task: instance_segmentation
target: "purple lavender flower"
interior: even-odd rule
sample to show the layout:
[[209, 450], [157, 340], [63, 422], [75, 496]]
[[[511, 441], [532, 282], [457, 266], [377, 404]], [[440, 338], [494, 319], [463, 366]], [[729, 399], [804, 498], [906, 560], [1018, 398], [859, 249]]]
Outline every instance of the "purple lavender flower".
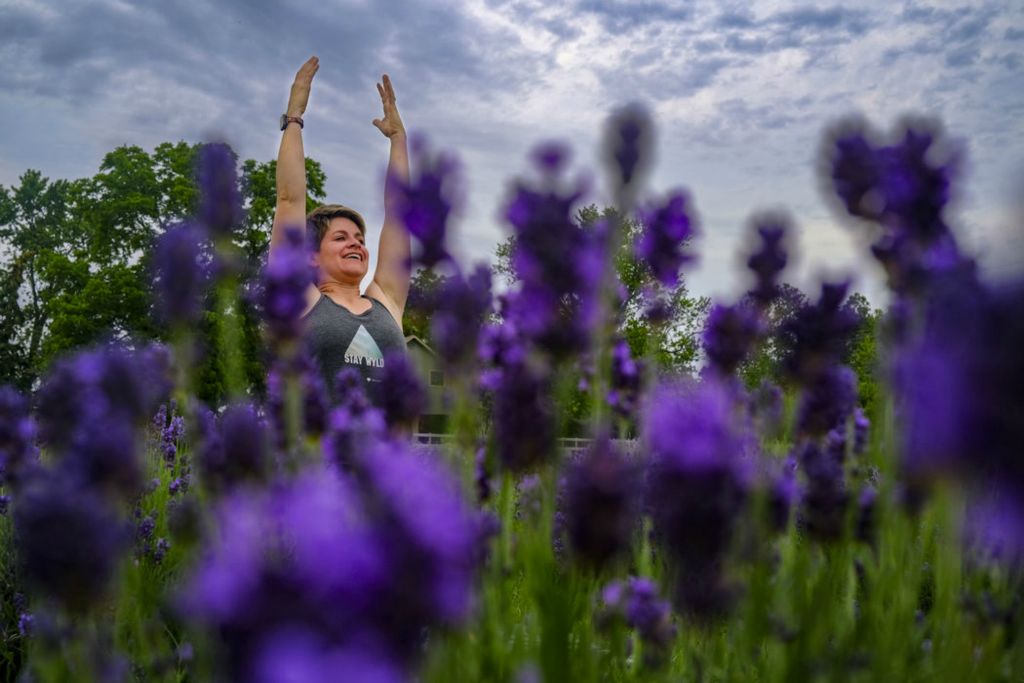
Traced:
[[747, 356], [759, 338], [764, 332], [764, 325], [757, 309], [740, 304], [731, 306], [716, 304], [710, 309], [702, 338], [702, 345], [711, 365], [722, 377], [731, 376]]
[[530, 469], [546, 461], [553, 454], [555, 433], [554, 410], [551, 399], [549, 381], [527, 365], [505, 368], [499, 385], [495, 393], [494, 427], [500, 461], [505, 469], [515, 473]]
[[267, 636], [263, 644], [255, 649], [255, 656], [249, 675], [244, 679], [259, 683], [302, 683], [314, 681], [358, 681], [362, 683], [402, 683], [408, 680], [406, 672], [389, 657], [378, 642], [360, 642], [334, 649], [311, 631], [285, 627]]
[[184, 418], [179, 415], [175, 415], [170, 420], [166, 427], [161, 430], [161, 440], [160, 445], [163, 455], [164, 463], [170, 468], [174, 467], [176, 460], [178, 443], [184, 435]]
[[388, 179], [389, 188], [394, 192], [388, 208], [396, 213], [408, 231], [416, 240], [419, 246], [415, 261], [427, 269], [451, 258], [445, 247], [445, 241], [449, 216], [459, 202], [461, 180], [458, 161], [454, 155], [443, 153], [432, 155], [423, 140], [414, 140], [411, 146], [412, 156], [412, 175], [407, 181], [393, 176]]
[[27, 637], [33, 634], [35, 618], [33, 614], [28, 612], [23, 612], [19, 615], [18, 624], [18, 632], [23, 637]]
[[676, 190], [668, 195], [663, 202], [654, 203], [640, 210], [639, 217], [644, 229], [636, 245], [637, 255], [648, 264], [655, 278], [667, 286], [675, 286], [678, 282], [680, 267], [695, 258], [684, 250], [687, 242], [697, 234], [697, 225], [688, 194], [683, 190]]
[[200, 227], [191, 223], [183, 223], [167, 229], [158, 239], [154, 257], [156, 301], [162, 320], [173, 326], [186, 326], [196, 324], [202, 312], [202, 298], [210, 279], [210, 258], [204, 253], [203, 246], [206, 235]]
[[870, 421], [860, 407], [854, 409], [854, 416], [853, 429], [854, 435], [853, 454], [858, 456], [863, 454], [866, 449], [870, 426]]
[[[479, 538], [476, 518], [462, 497], [457, 479], [430, 453], [416, 453], [401, 443], [380, 442], [361, 457], [357, 470], [365, 481], [363, 495], [379, 523], [378, 528], [387, 540], [394, 575], [390, 594], [377, 606], [387, 617], [393, 641], [401, 649], [415, 647], [419, 637], [418, 628], [429, 623], [458, 624], [468, 615], [472, 602], [472, 586]], [[399, 627], [395, 622], [402, 623], [412, 628]]]
[[628, 552], [638, 520], [640, 492], [640, 472], [635, 463], [621, 455], [605, 437], [595, 441], [589, 450], [580, 457], [569, 462], [564, 475], [564, 506], [566, 531], [573, 555], [584, 563], [601, 567]]
[[653, 141], [653, 123], [649, 114], [642, 105], [632, 104], [621, 109], [614, 113], [608, 123], [605, 144], [605, 155], [611, 163], [618, 187], [627, 187], [642, 179], [651, 165]]
[[624, 582], [617, 579], [606, 585], [602, 592], [602, 609], [599, 613], [601, 620], [618, 619], [624, 620], [628, 627], [636, 630], [642, 640], [654, 649], [653, 657], [646, 662], [650, 665], [655, 664], [665, 654], [665, 650], [676, 637], [677, 630], [672, 621], [672, 614], [670, 604], [661, 598], [653, 581], [643, 577], [630, 577]]
[[29, 469], [33, 468], [38, 455], [34, 442], [36, 437], [36, 425], [28, 411], [28, 403], [20, 393], [12, 387], [5, 385], [0, 387], [0, 485], [15, 487]]
[[563, 171], [572, 155], [571, 148], [566, 144], [556, 141], [548, 141], [539, 144], [530, 151], [530, 158], [534, 165], [541, 173], [555, 177]]
[[822, 435], [841, 424], [843, 429], [842, 439], [845, 452], [845, 421], [855, 407], [857, 395], [856, 376], [852, 369], [846, 366], [832, 366], [823, 370], [806, 386], [801, 398], [798, 419], [798, 428], [801, 433], [814, 436]]
[[326, 428], [327, 416], [332, 397], [328, 392], [329, 383], [311, 358], [307, 348], [303, 348], [291, 358], [277, 358], [271, 366], [267, 379], [267, 397], [266, 406], [273, 428], [276, 448], [281, 449], [285, 448], [285, 404], [286, 378], [290, 376], [298, 376], [302, 398], [302, 418], [306, 435], [321, 435]]
[[6, 516], [8, 512], [10, 501], [10, 495], [0, 495], [0, 517]]
[[904, 419], [903, 467], [914, 478], [951, 470], [976, 481], [992, 480], [1024, 493], [1024, 461], [1019, 457], [1024, 443], [1024, 421], [1017, 418], [1024, 409], [1024, 357], [1018, 350], [1024, 347], [1024, 283], [1018, 282], [993, 288], [968, 290], [937, 299], [930, 308], [926, 327], [920, 337], [904, 347], [895, 360], [895, 385]]
[[798, 524], [814, 539], [825, 542], [836, 541], [843, 537], [846, 526], [846, 515], [850, 497], [846, 483], [842, 462], [838, 461], [833, 454], [823, 449], [815, 441], [806, 441], [797, 447], [795, 455], [806, 478], [806, 487], [804, 491]]
[[243, 217], [241, 195], [239, 190], [235, 155], [228, 145], [223, 143], [207, 143], [199, 149], [197, 168], [197, 177], [200, 190], [199, 218], [212, 234], [218, 236], [229, 236], [242, 221]]
[[861, 542], [874, 545], [877, 535], [877, 491], [870, 485], [866, 485], [861, 491], [858, 497], [855, 525], [855, 538]]
[[558, 192], [556, 179], [548, 178], [540, 187], [532, 187], [520, 181], [516, 186], [514, 195], [505, 210], [505, 218], [512, 227], [516, 238], [512, 260], [521, 288], [507, 299], [505, 317], [515, 321], [518, 330], [539, 348], [557, 360], [585, 349], [598, 310], [598, 290], [603, 268], [607, 230], [599, 225], [585, 231], [578, 225], [572, 214], [573, 207], [586, 190], [582, 182], [564, 193]]
[[313, 273], [303, 231], [297, 228], [290, 228], [286, 233], [286, 240], [274, 253], [274, 257], [269, 260], [264, 271], [262, 297], [262, 310], [264, 319], [274, 337], [280, 340], [291, 340], [299, 337], [302, 327], [301, 314], [306, 308], [305, 294], [308, 287], [313, 281]]
[[612, 349], [611, 386], [607, 399], [610, 406], [619, 414], [625, 417], [633, 415], [639, 399], [642, 378], [641, 363], [632, 357], [628, 343], [622, 339], [618, 339], [614, 344]]
[[131, 538], [109, 504], [90, 490], [73, 481], [51, 474], [43, 474], [26, 483], [17, 498], [13, 516], [18, 555], [30, 583], [47, 596], [55, 598], [69, 611], [81, 613], [102, 600], [111, 581], [121, 553]]
[[445, 280], [438, 295], [436, 309], [431, 320], [431, 334], [434, 347], [444, 362], [453, 367], [463, 366], [473, 359], [481, 328], [491, 307], [491, 273], [487, 265], [480, 265], [466, 278], [456, 275]]
[[407, 354], [400, 352], [389, 353], [385, 358], [379, 386], [380, 405], [387, 423], [391, 428], [410, 428], [424, 410], [426, 403], [426, 392], [417, 370]]
[[199, 405], [195, 412], [201, 439], [201, 445], [197, 458], [203, 485], [209, 490], [219, 492], [234, 486], [244, 481], [263, 480], [267, 475], [269, 467], [268, 445], [265, 425], [258, 417], [253, 406], [246, 404], [237, 404], [228, 407], [219, 419], [204, 406]]
[[887, 245], [875, 250], [877, 255], [886, 265], [892, 279], [893, 272], [928, 269], [920, 255], [921, 251], [938, 242], [951, 240], [951, 235], [944, 216], [952, 197], [952, 185], [961, 164], [960, 149], [948, 141], [938, 126], [931, 122], [919, 120], [908, 121], [891, 136], [891, 144], [886, 144], [861, 120], [850, 120], [842, 123], [826, 145], [826, 165], [832, 188], [849, 214], [883, 224], [889, 233], [882, 238]]
[[355, 462], [359, 454], [385, 435], [386, 425], [383, 413], [377, 408], [371, 405], [362, 388], [362, 377], [353, 369], [347, 368], [338, 373], [338, 384], [341, 401], [329, 414], [326, 428], [322, 440], [322, 450], [325, 462], [343, 471], [349, 470]]
[[238, 489], [226, 496], [214, 510], [217, 534], [207, 540], [205, 549], [182, 597], [182, 609], [188, 616], [216, 630], [224, 648], [224, 672], [235, 681], [245, 677], [259, 659], [268, 638], [284, 627], [310, 629], [332, 647], [356, 643], [360, 633], [373, 629], [373, 613], [391, 581], [384, 548], [363, 513], [356, 494], [347, 483], [329, 471], [312, 469], [270, 491]]
[[755, 276], [755, 285], [750, 291], [750, 295], [761, 307], [765, 307], [773, 301], [778, 294], [777, 278], [785, 268], [787, 263], [787, 253], [783, 243], [787, 231], [788, 221], [782, 216], [766, 216], [758, 220], [755, 228], [761, 243], [758, 248], [747, 260], [747, 266]]
[[166, 350], [156, 345], [133, 351], [118, 345], [108, 345], [85, 351], [56, 363], [37, 394], [37, 411], [42, 439], [59, 451], [69, 446], [79, 426], [105, 417], [136, 425], [151, 416], [170, 389]]
[[173, 480], [172, 480], [168, 486], [168, 492], [172, 497], [177, 495], [180, 493], [184, 494], [189, 490], [191, 476], [187, 475], [183, 477], [177, 477]]
[[975, 492], [968, 506], [964, 529], [967, 545], [985, 559], [989, 559], [1017, 568], [1024, 564], [1024, 503], [1018, 491], [998, 484], [986, 486], [981, 492]]
[[143, 470], [134, 430], [131, 425], [118, 419], [102, 416], [78, 425], [72, 437], [72, 442], [62, 456], [60, 462], [66, 473], [83, 486], [117, 495], [127, 500], [139, 494], [143, 486]]
[[791, 512], [800, 499], [800, 490], [796, 477], [796, 471], [797, 463], [795, 458], [790, 456], [785, 461], [777, 474], [773, 476], [769, 484], [767, 495], [767, 507], [769, 527], [777, 533], [785, 530], [789, 524]]
[[681, 609], [699, 618], [709, 618], [726, 610], [732, 595], [723, 583], [721, 569], [730, 546], [739, 514], [746, 500], [751, 468], [746, 457], [751, 444], [740, 430], [730, 392], [716, 382], [707, 380], [696, 386], [664, 385], [655, 390], [645, 417], [643, 435], [652, 455], [647, 473], [647, 504], [652, 516], [655, 531], [678, 570], [676, 598]]
[[849, 286], [847, 282], [823, 283], [819, 300], [813, 304], [805, 304], [798, 310], [780, 328], [787, 350], [783, 363], [788, 374], [802, 382], [811, 382], [823, 372], [838, 362], [851, 336], [860, 322], [855, 312], [849, 307], [842, 305]]
[[159, 538], [156, 543], [153, 553], [153, 559], [155, 563], [160, 564], [166, 556], [170, 549], [170, 544], [168, 540], [164, 538]]

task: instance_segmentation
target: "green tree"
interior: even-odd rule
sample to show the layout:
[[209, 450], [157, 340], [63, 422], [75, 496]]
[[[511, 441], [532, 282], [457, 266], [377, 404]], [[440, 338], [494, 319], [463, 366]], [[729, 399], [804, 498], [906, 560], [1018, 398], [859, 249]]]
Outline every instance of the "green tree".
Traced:
[[444, 284], [446, 277], [431, 269], [420, 268], [413, 273], [410, 284], [409, 294], [402, 321], [404, 334], [416, 336], [425, 341], [430, 341], [430, 326], [432, 315], [436, 309], [437, 293]]
[[[152, 257], [154, 241], [168, 225], [189, 218], [196, 209], [199, 192], [194, 171], [200, 145], [186, 142], [160, 143], [151, 154], [137, 146], [122, 146], [105, 155], [95, 176], [71, 181], [47, 179], [38, 170], [26, 170], [15, 187], [0, 187], [0, 379], [29, 391], [54, 357], [104, 338], [165, 339], [166, 331], [159, 328], [153, 318]], [[275, 162], [244, 161], [241, 166], [243, 200], [248, 211], [234, 238], [243, 255], [242, 285], [247, 286], [257, 277], [265, 260], [276, 197], [274, 178]], [[240, 301], [241, 339], [246, 374], [251, 386], [261, 393], [265, 380], [264, 346], [257, 315], [249, 301]], [[210, 349], [219, 323], [212, 299], [207, 301], [206, 318], [197, 330], [203, 351], [203, 399], [215, 401], [223, 394], [223, 364]], [[307, 158], [307, 204], [311, 207], [323, 201], [326, 177], [318, 162]]]

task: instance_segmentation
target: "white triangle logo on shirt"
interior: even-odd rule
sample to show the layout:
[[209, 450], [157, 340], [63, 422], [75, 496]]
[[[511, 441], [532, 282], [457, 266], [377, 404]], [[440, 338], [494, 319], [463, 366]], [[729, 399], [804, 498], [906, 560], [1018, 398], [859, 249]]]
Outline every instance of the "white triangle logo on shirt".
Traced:
[[353, 339], [345, 353], [345, 362], [351, 364], [378, 367], [384, 367], [383, 354], [373, 338], [363, 325], [360, 326]]

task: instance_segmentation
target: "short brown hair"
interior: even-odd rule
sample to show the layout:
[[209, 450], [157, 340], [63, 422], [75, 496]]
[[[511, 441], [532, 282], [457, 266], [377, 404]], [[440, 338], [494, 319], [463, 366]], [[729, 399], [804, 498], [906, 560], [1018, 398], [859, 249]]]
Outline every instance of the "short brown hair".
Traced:
[[365, 222], [362, 216], [355, 210], [340, 204], [326, 204], [318, 207], [309, 213], [306, 218], [307, 232], [307, 238], [311, 243], [312, 248], [317, 251], [332, 218], [348, 218], [355, 223], [365, 238]]

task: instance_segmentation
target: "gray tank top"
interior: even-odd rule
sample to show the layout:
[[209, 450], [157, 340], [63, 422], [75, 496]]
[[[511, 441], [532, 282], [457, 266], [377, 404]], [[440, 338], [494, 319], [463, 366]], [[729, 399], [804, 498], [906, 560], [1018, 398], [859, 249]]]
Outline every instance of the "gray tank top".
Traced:
[[370, 297], [363, 297], [371, 301], [371, 308], [364, 313], [354, 314], [321, 293], [320, 298], [306, 317], [305, 338], [307, 349], [320, 368], [332, 402], [336, 399], [334, 395], [334, 379], [340, 370], [350, 367], [358, 371], [367, 383], [366, 388], [369, 396], [374, 403], [379, 405], [377, 386], [383, 369], [386, 355], [396, 351], [406, 352], [405, 339], [401, 329], [394, 318], [382, 303]]

